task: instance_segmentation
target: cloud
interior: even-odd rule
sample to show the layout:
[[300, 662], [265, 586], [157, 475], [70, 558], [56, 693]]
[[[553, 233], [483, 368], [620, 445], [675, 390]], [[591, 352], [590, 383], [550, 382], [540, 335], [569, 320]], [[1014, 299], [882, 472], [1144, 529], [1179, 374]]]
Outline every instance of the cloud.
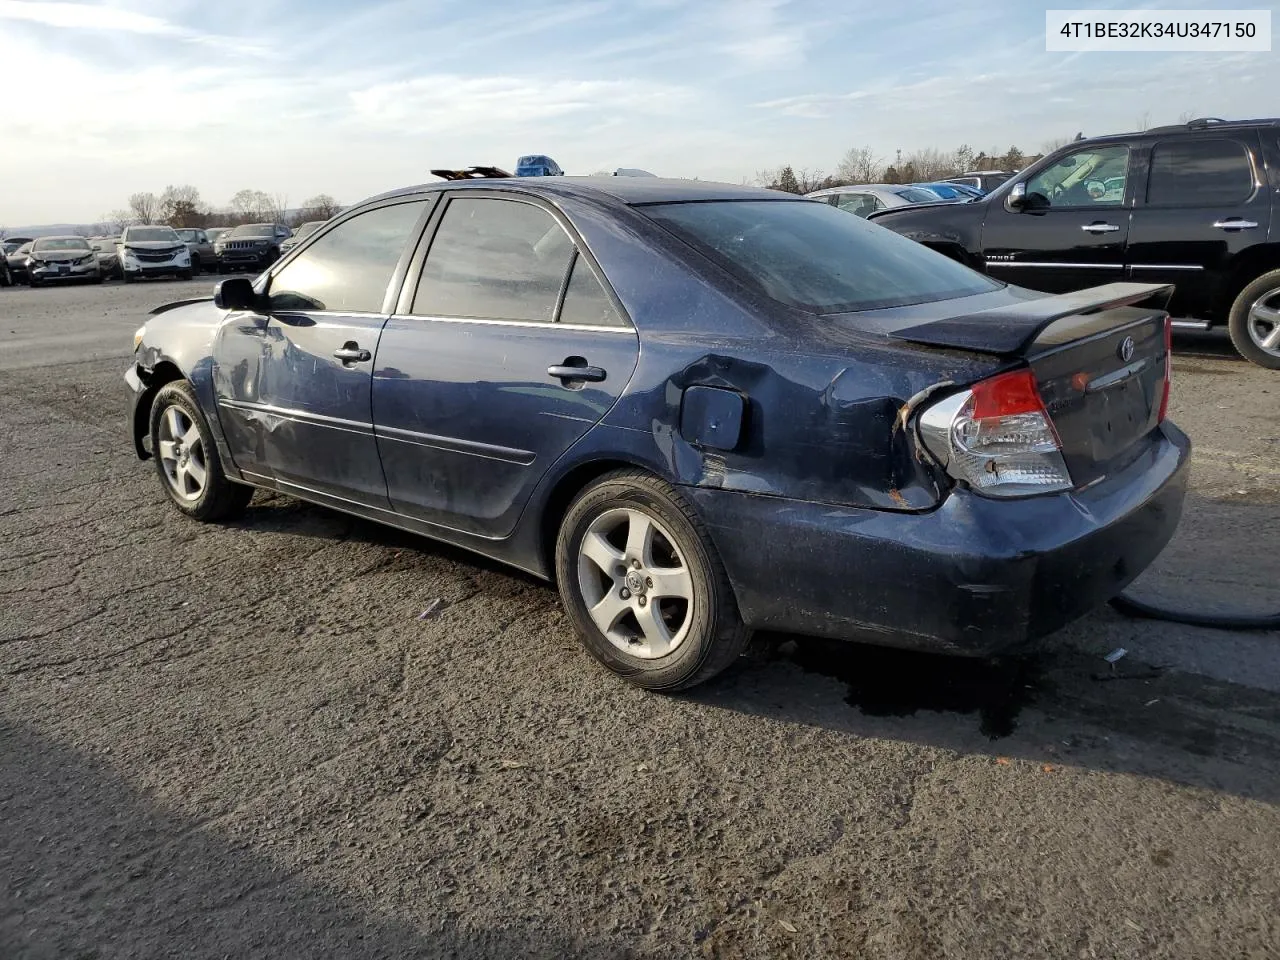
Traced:
[[523, 77], [438, 74], [378, 84], [348, 94], [356, 120], [372, 126], [417, 133], [474, 131], [502, 126], [528, 127], [571, 116], [579, 120], [592, 115], [605, 118], [623, 113], [665, 113], [678, 110], [691, 99], [691, 92], [681, 87], [633, 80], [558, 79]]
[[22, 20], [62, 28], [113, 31], [157, 35], [176, 35], [184, 32], [174, 25], [158, 17], [120, 8], [83, 3], [25, 0], [0, 0], [0, 19]]

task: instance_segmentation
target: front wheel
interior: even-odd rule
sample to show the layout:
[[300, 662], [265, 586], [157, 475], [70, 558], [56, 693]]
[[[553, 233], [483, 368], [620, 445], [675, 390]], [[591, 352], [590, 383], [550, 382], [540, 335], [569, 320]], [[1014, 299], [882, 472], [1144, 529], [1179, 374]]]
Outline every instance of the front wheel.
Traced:
[[743, 624], [726, 574], [705, 528], [691, 506], [670, 484], [643, 472], [627, 470], [609, 474], [584, 489], [572, 503], [562, 523], [556, 544], [556, 574], [561, 597], [570, 619], [588, 651], [613, 672], [636, 685], [654, 690], [677, 691], [702, 683], [731, 665], [744, 649], [751, 633]]
[[180, 271], [177, 275], [179, 280], [187, 281], [193, 279], [193, 271], [189, 268], [188, 270]]
[[1244, 288], [1233, 303], [1229, 316], [1228, 325], [1232, 342], [1241, 355], [1252, 362], [1269, 369], [1280, 369], [1280, 270], [1274, 270], [1261, 276]]
[[161, 387], [153, 401], [150, 420], [151, 447], [160, 481], [171, 502], [184, 514], [200, 521], [213, 521], [231, 518], [240, 514], [248, 504], [253, 494], [252, 488], [227, 479], [208, 424], [187, 381], [174, 381]]

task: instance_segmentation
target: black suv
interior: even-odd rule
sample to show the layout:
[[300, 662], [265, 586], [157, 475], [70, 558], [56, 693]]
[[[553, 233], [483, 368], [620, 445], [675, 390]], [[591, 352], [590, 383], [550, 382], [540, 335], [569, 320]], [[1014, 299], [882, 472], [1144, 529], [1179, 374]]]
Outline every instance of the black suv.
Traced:
[[967, 203], [896, 208], [870, 215], [872, 220], [1005, 281], [1041, 291], [1064, 292], [1119, 280], [1176, 284], [1170, 307], [1176, 326], [1203, 329], [1226, 324], [1239, 353], [1259, 365], [1280, 370], [1280, 216], [1273, 217], [1273, 197], [1280, 189], [1280, 119], [1238, 121], [1202, 120], [1130, 134], [1076, 141], [1054, 152], [999, 186], [989, 196]]
[[214, 252], [220, 273], [243, 269], [259, 271], [269, 267], [281, 256], [281, 243], [291, 236], [292, 231], [286, 226], [276, 223], [258, 223], [238, 226], [219, 236], [214, 243]]

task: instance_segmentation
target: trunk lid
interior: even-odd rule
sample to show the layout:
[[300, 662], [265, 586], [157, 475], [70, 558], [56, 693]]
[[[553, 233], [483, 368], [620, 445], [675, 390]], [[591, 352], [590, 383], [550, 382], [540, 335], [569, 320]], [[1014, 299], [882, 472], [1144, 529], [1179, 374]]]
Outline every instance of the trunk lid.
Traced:
[[963, 350], [1007, 358], [1011, 366], [1027, 364], [1035, 376], [1040, 395], [1059, 438], [1068, 471], [1075, 487], [1087, 485], [1135, 460], [1153, 439], [1162, 414], [1168, 359], [1165, 306], [1172, 291], [1170, 286], [1118, 283], [1067, 294], [1044, 297], [917, 325], [889, 334], [895, 338], [919, 344]]

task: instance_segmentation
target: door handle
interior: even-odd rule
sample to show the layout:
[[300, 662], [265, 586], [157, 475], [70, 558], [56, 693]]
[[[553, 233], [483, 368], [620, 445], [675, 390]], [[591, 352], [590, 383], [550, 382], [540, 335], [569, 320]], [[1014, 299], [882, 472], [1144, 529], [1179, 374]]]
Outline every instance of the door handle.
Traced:
[[358, 362], [365, 362], [370, 360], [372, 355], [367, 349], [363, 349], [354, 341], [348, 341], [340, 348], [333, 352], [333, 356], [341, 361], [345, 365]]
[[1082, 225], [1081, 229], [1086, 232], [1095, 233], [1107, 233], [1119, 231], [1120, 227], [1109, 223], [1096, 222], [1088, 224]]
[[1252, 229], [1258, 227], [1258, 223], [1240, 218], [1230, 218], [1216, 221], [1211, 225], [1215, 228], [1227, 230], [1242, 229]]
[[548, 366], [547, 371], [548, 376], [561, 380], [563, 386], [575, 381], [603, 382], [606, 378], [606, 372], [604, 368], [588, 365], [584, 358], [574, 356], [566, 358], [563, 364]]

